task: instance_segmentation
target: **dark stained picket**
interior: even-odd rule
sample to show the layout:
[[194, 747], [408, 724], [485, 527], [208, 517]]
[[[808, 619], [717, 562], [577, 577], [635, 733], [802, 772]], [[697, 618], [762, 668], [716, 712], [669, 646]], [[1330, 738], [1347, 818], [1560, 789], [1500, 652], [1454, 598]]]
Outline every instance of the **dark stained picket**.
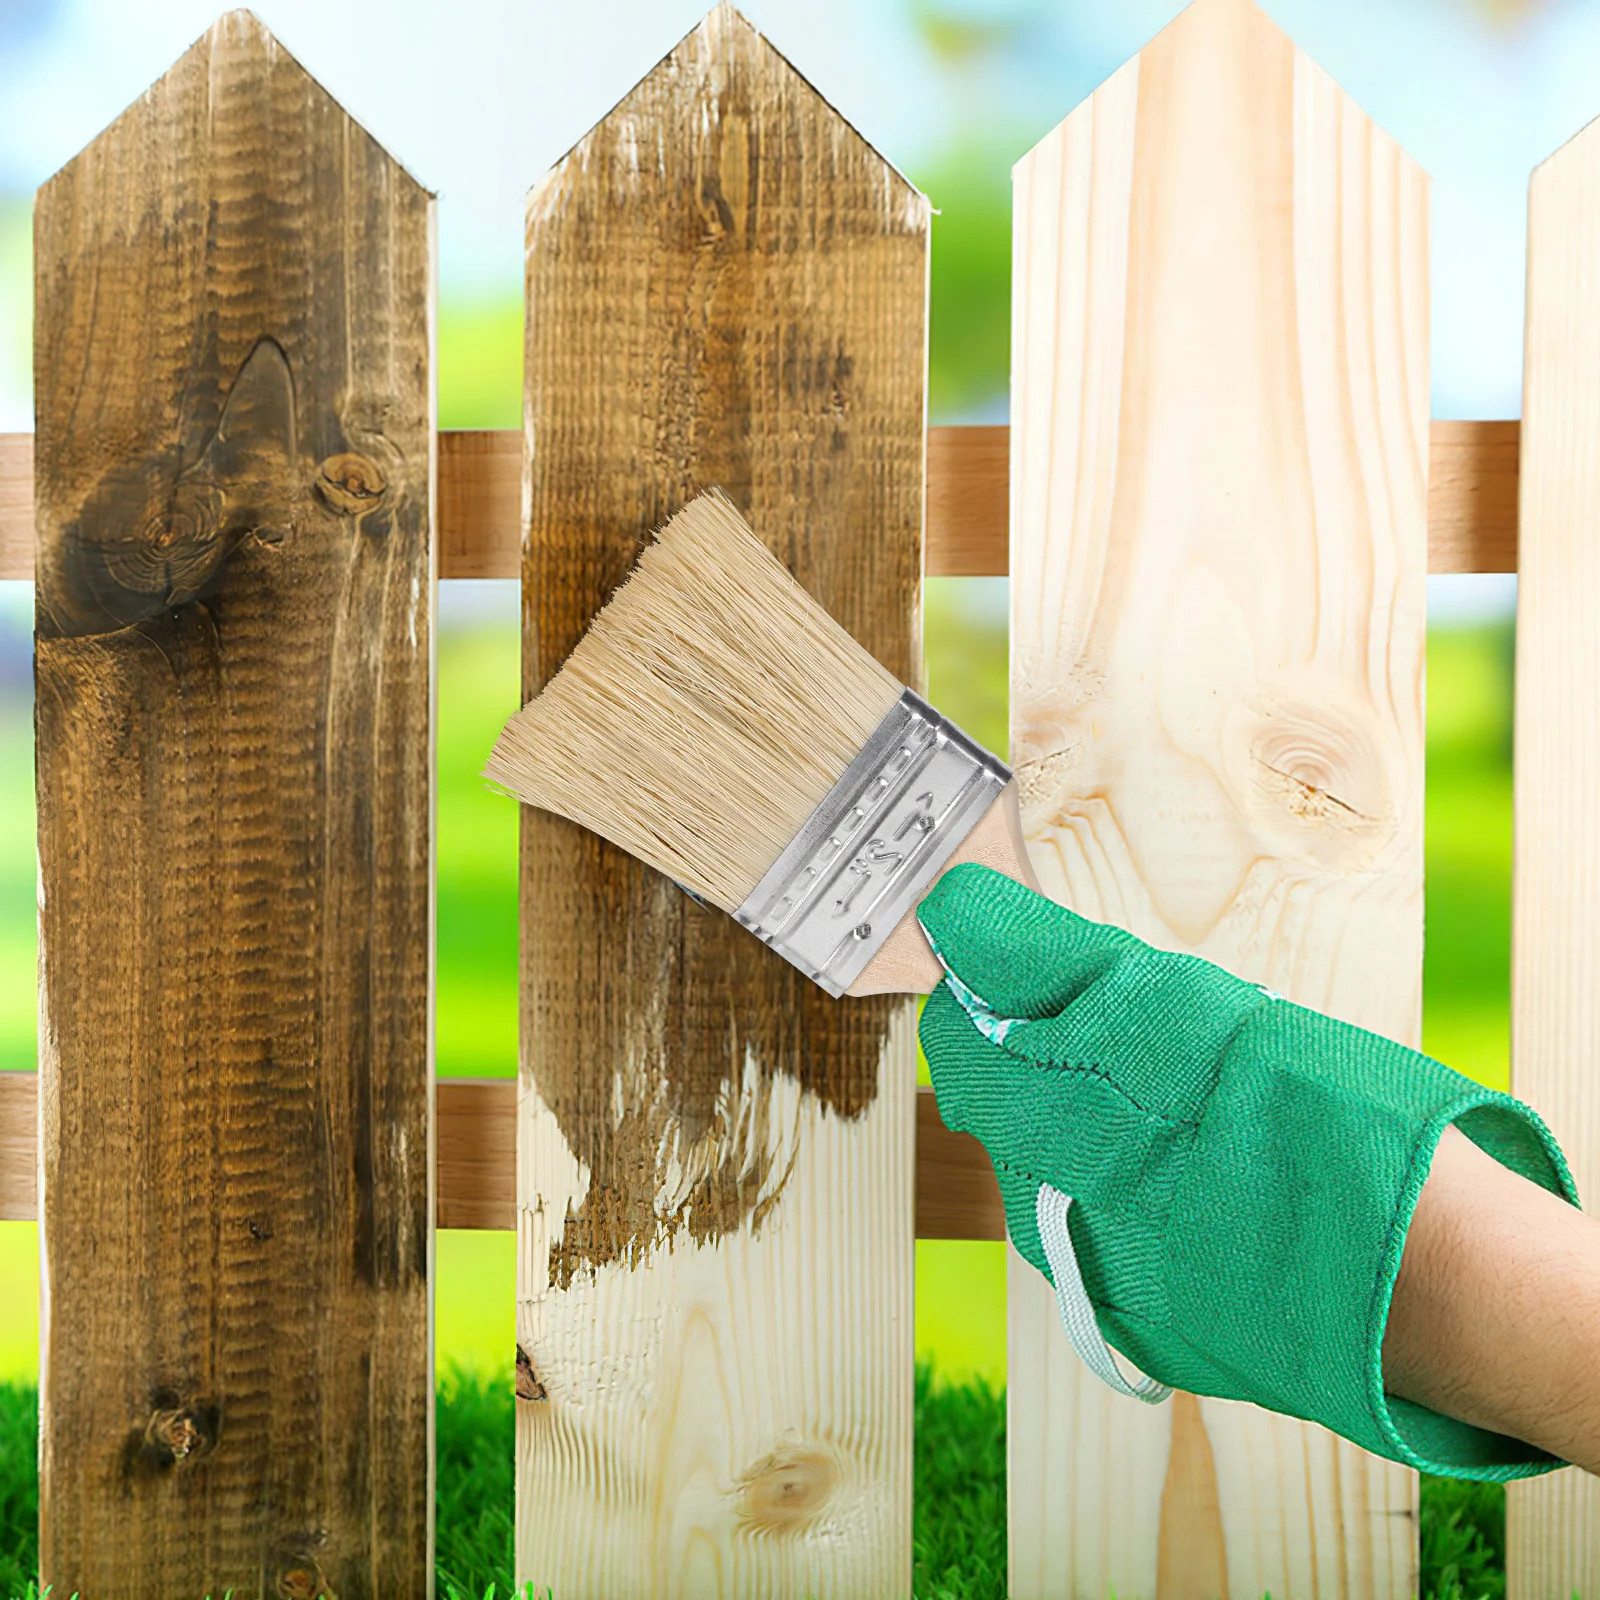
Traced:
[[41, 877], [41, 1102], [45, 1302], [42, 1375], [42, 1574], [57, 1594], [93, 1597], [424, 1597], [431, 1588], [430, 670], [432, 609], [431, 197], [358, 127], [246, 11], [225, 15], [154, 87], [39, 192], [36, 214], [37, 767]]

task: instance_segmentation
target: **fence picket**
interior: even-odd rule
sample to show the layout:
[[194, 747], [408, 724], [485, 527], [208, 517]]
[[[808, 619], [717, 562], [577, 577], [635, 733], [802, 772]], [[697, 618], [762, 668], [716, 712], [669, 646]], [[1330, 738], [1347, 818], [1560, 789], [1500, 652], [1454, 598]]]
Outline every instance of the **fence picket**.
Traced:
[[[1512, 1018], [1512, 1089], [1544, 1114], [1568, 1155], [1586, 1208], [1594, 1210], [1600, 1190], [1600, 1098], [1596, 1092], [1595, 1063], [1600, 1057], [1600, 1011], [1594, 1002], [1600, 959], [1600, 743], [1594, 688], [1600, 669], [1595, 617], [1600, 598], [1600, 462], [1594, 376], [1600, 361], [1600, 203], [1600, 123], [1593, 123], [1534, 170], [1530, 186], [1520, 510], [1521, 528], [1516, 657]], [[1600, 1480], [1574, 1468], [1507, 1488], [1507, 1594], [1516, 1600], [1600, 1594]]]
[[[556, 818], [528, 812], [523, 821], [523, 1048], [519, 1142], [518, 1575], [567, 1600], [817, 1594], [885, 1600], [910, 1586], [914, 1007], [906, 997], [830, 1002], [725, 916], [693, 906], [673, 885]], [[563, 658], [651, 529], [700, 487], [720, 483], [808, 587], [896, 673], [914, 680], [922, 513], [927, 204], [734, 10], [719, 6], [529, 193], [524, 691], [532, 694]]]
[[[1048, 890], [1086, 914], [1119, 922], [1162, 947], [1192, 949], [1303, 1001], [1412, 1042], [1419, 1029], [1421, 967], [1422, 705], [1428, 415], [1426, 177], [1247, 0], [1198, 0], [1016, 166], [1012, 407], [1012, 731], [1033, 863]], [[1009, 1393], [1011, 1591], [1016, 1600], [1134, 1594], [1174, 1600], [1271, 1595], [1410, 1596], [1416, 1581], [1415, 1478], [1321, 1431], [1232, 1404], [1184, 1397], [1156, 1411], [1112, 1395], [1071, 1356], [1044, 1279], [1011, 1257]]]
[[154, 87], [39, 192], [36, 208], [37, 684], [43, 1234], [41, 1568], [54, 1593], [169, 1599], [175, 1595], [424, 1596], [431, 1593], [430, 1094], [432, 469], [431, 200], [245, 12], [225, 15]]

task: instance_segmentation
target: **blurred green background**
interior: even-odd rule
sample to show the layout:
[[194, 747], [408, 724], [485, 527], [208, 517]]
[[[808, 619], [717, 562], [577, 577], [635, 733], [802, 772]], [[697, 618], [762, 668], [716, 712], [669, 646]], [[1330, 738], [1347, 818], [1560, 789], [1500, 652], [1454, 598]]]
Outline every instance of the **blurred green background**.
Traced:
[[[438, 370], [442, 427], [516, 427], [521, 357], [519, 203], [523, 187], [695, 21], [705, 0], [620, 0], [596, 8], [503, 7], [481, 0], [440, 8], [415, 0], [275, 0], [263, 19], [390, 149], [441, 190]], [[938, 206], [931, 285], [930, 411], [934, 421], [1004, 421], [1008, 359], [1010, 163], [1178, 9], [1176, 0], [750, 0], [749, 13]], [[1489, 0], [1268, 0], [1267, 9], [1434, 173], [1434, 414], [1444, 416], [1515, 415], [1519, 390], [1523, 208], [1528, 170], [1600, 107], [1600, 7]], [[1451, 1064], [1499, 1086], [1507, 1081], [1510, 825], [1511, 585], [1464, 578], [1430, 583], [1425, 1045]], [[440, 594], [437, 1059], [441, 1075], [512, 1074], [516, 1047], [515, 815], [511, 805], [483, 791], [475, 773], [517, 694], [517, 597], [511, 584], [446, 584]], [[170, 62], [218, 8], [212, 0], [43, 0], [0, 9], [0, 429], [30, 426], [29, 192]], [[34, 856], [29, 588], [0, 583], [0, 1070], [34, 1062]], [[926, 634], [932, 695], [987, 743], [1005, 749], [1005, 586], [1002, 580], [935, 580], [928, 585]], [[1004, 1259], [1000, 1245], [922, 1242], [918, 1248], [917, 1343], [944, 1376], [1004, 1377]], [[504, 1371], [513, 1344], [511, 1236], [444, 1232], [439, 1239], [439, 1358]], [[37, 1361], [37, 1234], [31, 1224], [0, 1225], [0, 1377], [31, 1376]], [[542, 61], [540, 94], [526, 92], [528, 62]]]

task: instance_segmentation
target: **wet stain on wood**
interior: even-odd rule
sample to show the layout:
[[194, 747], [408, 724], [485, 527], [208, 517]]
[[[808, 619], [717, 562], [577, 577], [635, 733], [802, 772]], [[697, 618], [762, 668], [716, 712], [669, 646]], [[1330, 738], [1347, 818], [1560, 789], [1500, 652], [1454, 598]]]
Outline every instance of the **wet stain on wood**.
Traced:
[[[533, 441], [525, 566], [524, 697], [537, 693], [634, 560], [644, 536], [702, 488], [720, 485], [803, 584], [904, 682], [920, 681], [916, 628], [923, 466], [921, 393], [928, 205], [735, 14], [722, 8], [616, 108], [529, 195], [527, 421]], [[832, 1001], [727, 917], [694, 904], [672, 884], [564, 820], [529, 811], [523, 817], [524, 1061], [590, 1182], [549, 1257], [553, 1284], [606, 1262], [636, 1260], [680, 1235], [705, 1243], [766, 1215], [785, 1185], [794, 1153], [771, 1089], [781, 1075], [842, 1118], [858, 1117], [875, 1097], [880, 1053], [900, 997]]]

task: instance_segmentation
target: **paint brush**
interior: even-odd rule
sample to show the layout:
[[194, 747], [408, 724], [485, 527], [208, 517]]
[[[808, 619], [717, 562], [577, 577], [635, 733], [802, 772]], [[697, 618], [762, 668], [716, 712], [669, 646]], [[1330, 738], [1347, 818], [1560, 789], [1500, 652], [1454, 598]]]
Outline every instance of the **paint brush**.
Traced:
[[743, 924], [830, 993], [929, 992], [943, 974], [915, 917], [915, 906], [939, 876], [958, 862], [981, 862], [1031, 885], [1010, 769], [888, 672], [795, 581], [718, 489], [701, 494], [665, 523], [545, 688], [507, 722], [483, 775], [523, 802], [560, 814], [603, 836]]

